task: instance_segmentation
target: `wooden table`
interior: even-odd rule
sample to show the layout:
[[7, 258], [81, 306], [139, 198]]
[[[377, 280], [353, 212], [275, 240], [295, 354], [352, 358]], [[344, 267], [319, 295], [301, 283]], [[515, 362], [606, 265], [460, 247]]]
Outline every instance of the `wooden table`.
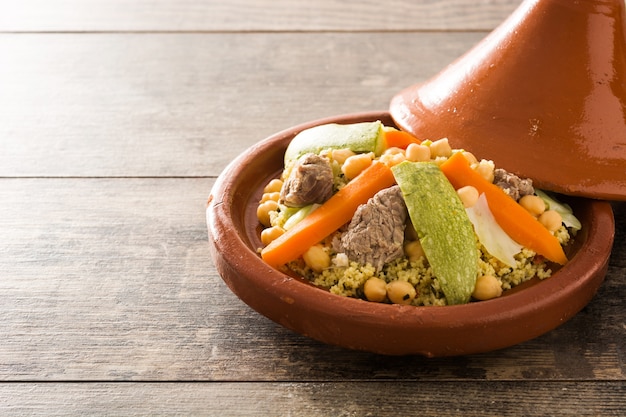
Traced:
[[199, 0], [25, 0], [0, 0], [0, 415], [261, 415], [265, 416], [518, 415], [626, 415], [626, 208], [615, 203], [616, 239], [606, 280], [592, 302], [570, 321], [542, 337], [496, 352], [455, 358], [383, 357], [324, 345], [288, 331], [253, 311], [230, 292], [216, 271], [209, 255], [204, 210], [213, 181], [231, 159], [264, 137], [296, 124], [326, 116], [386, 108], [392, 96], [408, 85], [427, 79], [479, 41], [519, 4], [518, 0], [379, 1]]

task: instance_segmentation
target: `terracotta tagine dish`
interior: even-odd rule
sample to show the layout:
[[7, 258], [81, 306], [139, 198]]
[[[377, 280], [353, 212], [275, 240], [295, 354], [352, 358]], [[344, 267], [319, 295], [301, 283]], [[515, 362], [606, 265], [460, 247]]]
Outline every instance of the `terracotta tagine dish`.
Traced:
[[219, 177], [211, 192], [207, 214], [210, 248], [216, 268], [229, 288], [242, 300], [256, 311], [289, 329], [325, 343], [353, 349], [391, 355], [418, 354], [431, 357], [458, 355], [489, 351], [510, 346], [536, 337], [564, 323], [584, 307], [595, 294], [605, 276], [614, 235], [614, 221], [611, 206], [606, 202], [574, 197], [568, 200], [582, 224], [582, 229], [576, 237], [574, 245], [567, 248], [569, 262], [551, 277], [542, 281], [532, 280], [519, 286], [497, 299], [454, 306], [436, 307], [420, 307], [376, 303], [336, 295], [307, 283], [304, 279], [288, 275], [271, 267], [261, 260], [257, 250], [262, 246], [256, 209], [265, 185], [282, 172], [285, 149], [296, 133], [313, 126], [326, 123], [345, 124], [379, 120], [388, 125], [393, 125], [388, 112], [372, 112], [321, 120], [294, 127], [263, 140], [233, 161]]
[[421, 138], [447, 137], [454, 147], [470, 149], [486, 158], [495, 160], [516, 174], [532, 178], [538, 186], [567, 194], [614, 200], [626, 200], [626, 37], [624, 0], [526, 0], [511, 16], [474, 48], [431, 79], [400, 92], [391, 102], [390, 112], [397, 125]]
[[[407, 88], [392, 99], [389, 110], [337, 116], [292, 127], [257, 143], [229, 164], [216, 181], [208, 201], [207, 220], [211, 253], [217, 270], [230, 289], [248, 306], [284, 327], [327, 344], [387, 355], [419, 354], [430, 357], [472, 354], [504, 348], [538, 337], [569, 320], [592, 299], [605, 277], [614, 237], [614, 222], [611, 204], [605, 200], [626, 200], [626, 37], [623, 0], [526, 0], [503, 24], [469, 52], [427, 82]], [[262, 229], [256, 212], [266, 184], [282, 173], [288, 144], [301, 131], [327, 123], [347, 124], [378, 121], [408, 131], [420, 139], [448, 138], [453, 148], [466, 150], [522, 177], [531, 178], [536, 187], [562, 194], [563, 201], [570, 205], [583, 227], [564, 249], [568, 260], [564, 265], [551, 265], [552, 276], [543, 280], [534, 278], [490, 300], [438, 307], [421, 307], [373, 302], [333, 294], [294, 274], [288, 274], [270, 266], [260, 258]]]

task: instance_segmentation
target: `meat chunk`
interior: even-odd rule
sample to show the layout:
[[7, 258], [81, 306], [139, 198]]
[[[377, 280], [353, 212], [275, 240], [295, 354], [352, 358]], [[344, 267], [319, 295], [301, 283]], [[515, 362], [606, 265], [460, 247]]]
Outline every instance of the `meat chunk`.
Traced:
[[346, 254], [350, 260], [363, 264], [369, 263], [378, 270], [381, 270], [384, 264], [403, 256], [404, 231], [407, 218], [407, 209], [398, 185], [380, 191], [365, 204], [359, 206], [350, 223], [346, 232], [333, 242], [333, 247], [337, 252]]
[[297, 161], [288, 178], [283, 185], [280, 196], [280, 202], [285, 205], [291, 207], [303, 207], [315, 203], [323, 203], [333, 195], [333, 173], [330, 163], [328, 159], [316, 154], [309, 153], [304, 155]]
[[530, 195], [534, 194], [534, 189], [531, 179], [523, 179], [503, 169], [497, 168], [494, 172], [494, 184], [501, 188], [514, 199], [517, 200], [526, 195]]

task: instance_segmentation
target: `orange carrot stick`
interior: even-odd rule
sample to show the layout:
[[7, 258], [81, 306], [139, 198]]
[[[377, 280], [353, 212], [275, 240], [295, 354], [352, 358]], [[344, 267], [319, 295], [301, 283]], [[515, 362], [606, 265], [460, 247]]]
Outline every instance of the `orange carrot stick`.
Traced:
[[396, 147], [403, 149], [405, 149], [412, 143], [421, 143], [416, 137], [409, 133], [404, 131], [390, 129], [385, 131], [384, 136], [387, 148]]
[[484, 193], [493, 215], [497, 222], [508, 235], [519, 244], [530, 249], [552, 261], [561, 264], [567, 263], [567, 258], [557, 238], [550, 233], [544, 226], [513, 199], [497, 186], [487, 181], [478, 173], [471, 168], [466, 158], [460, 153], [456, 153], [440, 166], [441, 170], [456, 189], [469, 185], [475, 187], [479, 193]]
[[318, 243], [340, 228], [344, 224], [351, 220], [358, 206], [365, 203], [379, 191], [393, 185], [395, 181], [392, 171], [388, 166], [382, 163], [374, 163], [361, 173], [314, 211], [263, 249], [261, 253], [262, 259], [271, 266], [278, 267], [298, 258], [312, 246]]

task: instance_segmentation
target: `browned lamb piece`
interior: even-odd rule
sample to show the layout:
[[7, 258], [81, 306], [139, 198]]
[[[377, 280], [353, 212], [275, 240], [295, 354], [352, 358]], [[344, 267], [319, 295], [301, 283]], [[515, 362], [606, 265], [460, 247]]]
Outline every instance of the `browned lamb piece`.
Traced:
[[316, 154], [308, 153], [299, 158], [281, 189], [280, 202], [289, 207], [303, 207], [315, 203], [323, 203], [333, 195], [333, 174], [329, 159]]
[[408, 214], [406, 206], [399, 187], [396, 185], [379, 192], [366, 203], [360, 206], [355, 213], [348, 227], [347, 231], [342, 234], [340, 239], [335, 239], [333, 246], [338, 253], [345, 253], [349, 259], [364, 265], [368, 263], [374, 266], [377, 270], [381, 270], [384, 264], [403, 256], [404, 231]]
[[497, 168], [494, 172], [494, 184], [503, 189], [510, 196], [517, 201], [522, 197], [526, 195], [530, 195], [534, 194], [534, 187], [531, 179], [523, 179], [503, 169]]

